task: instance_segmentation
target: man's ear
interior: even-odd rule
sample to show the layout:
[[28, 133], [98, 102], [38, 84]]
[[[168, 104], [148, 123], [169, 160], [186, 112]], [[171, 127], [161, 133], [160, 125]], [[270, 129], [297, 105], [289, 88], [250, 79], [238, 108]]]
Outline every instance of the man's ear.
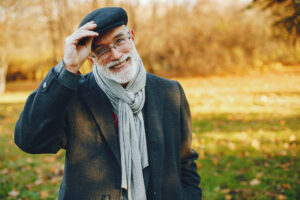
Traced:
[[134, 32], [131, 28], [130, 31], [131, 37], [134, 43], [134, 35], [135, 37]]

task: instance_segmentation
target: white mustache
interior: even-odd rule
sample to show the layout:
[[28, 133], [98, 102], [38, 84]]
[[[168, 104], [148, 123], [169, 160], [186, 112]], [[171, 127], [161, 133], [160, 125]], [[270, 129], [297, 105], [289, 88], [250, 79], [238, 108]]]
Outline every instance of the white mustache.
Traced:
[[128, 53], [124, 55], [117, 61], [112, 61], [103, 66], [105, 68], [109, 68], [113, 66], [117, 65], [121, 63], [130, 57], [131, 55], [132, 54]]

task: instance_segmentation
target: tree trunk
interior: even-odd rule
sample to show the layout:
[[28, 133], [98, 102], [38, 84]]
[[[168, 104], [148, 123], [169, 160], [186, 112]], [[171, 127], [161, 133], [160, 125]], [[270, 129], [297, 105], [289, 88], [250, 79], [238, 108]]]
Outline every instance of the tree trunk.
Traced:
[[6, 58], [6, 56], [2, 54], [0, 60], [0, 94], [3, 94], [5, 92], [6, 84], [6, 77], [8, 65]]

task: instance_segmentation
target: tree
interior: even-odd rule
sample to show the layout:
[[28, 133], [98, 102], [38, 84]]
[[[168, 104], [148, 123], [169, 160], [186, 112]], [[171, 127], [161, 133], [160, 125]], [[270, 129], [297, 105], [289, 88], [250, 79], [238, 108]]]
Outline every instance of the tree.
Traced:
[[253, 0], [251, 4], [246, 8], [250, 9], [256, 7], [258, 7], [265, 11], [266, 10], [271, 10], [272, 15], [274, 19], [274, 26], [277, 27], [281, 28], [283, 30], [287, 32], [279, 35], [283, 35], [285, 40], [289, 39], [290, 42], [295, 46], [298, 38], [300, 37], [300, 25], [299, 27], [300, 19], [300, 0]]
[[17, 18], [18, 9], [20, 5], [18, 0], [1, 0], [0, 3], [0, 11], [1, 15], [0, 20], [0, 30], [1, 28], [0, 35], [0, 94], [4, 93], [6, 85], [6, 77], [8, 66], [8, 58], [9, 54], [8, 52], [12, 50], [12, 45], [13, 44], [9, 43], [10, 39], [10, 26], [14, 19]]

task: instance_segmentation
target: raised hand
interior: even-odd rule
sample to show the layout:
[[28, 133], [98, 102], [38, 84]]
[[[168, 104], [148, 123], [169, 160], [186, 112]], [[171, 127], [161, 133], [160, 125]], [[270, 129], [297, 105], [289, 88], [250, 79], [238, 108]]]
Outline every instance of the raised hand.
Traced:
[[[79, 28], [75, 31], [69, 36], [65, 39], [65, 44], [64, 55], [63, 60], [65, 68], [69, 71], [73, 73], [77, 73], [82, 65], [89, 55], [89, 54], [91, 50], [91, 45], [94, 37], [96, 37], [99, 35], [97, 32], [91, 31], [97, 27], [97, 25], [92, 21], [91, 21]], [[80, 39], [87, 38], [88, 37], [89, 38], [83, 45], [79, 44]]]

